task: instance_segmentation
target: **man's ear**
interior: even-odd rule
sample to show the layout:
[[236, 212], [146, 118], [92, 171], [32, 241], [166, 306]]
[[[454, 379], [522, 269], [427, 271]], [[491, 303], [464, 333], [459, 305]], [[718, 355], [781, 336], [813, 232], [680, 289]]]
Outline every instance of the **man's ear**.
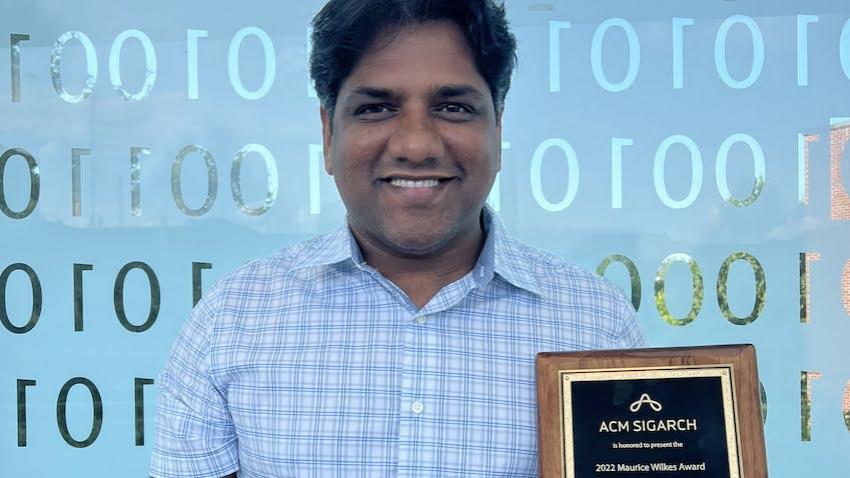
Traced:
[[332, 157], [331, 153], [332, 135], [332, 118], [324, 107], [320, 107], [320, 114], [322, 126], [323, 146], [324, 168], [329, 175], [333, 175]]

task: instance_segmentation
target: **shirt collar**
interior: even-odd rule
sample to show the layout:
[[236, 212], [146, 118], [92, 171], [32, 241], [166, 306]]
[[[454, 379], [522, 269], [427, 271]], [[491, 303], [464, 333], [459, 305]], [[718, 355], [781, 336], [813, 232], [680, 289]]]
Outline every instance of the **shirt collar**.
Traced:
[[359, 257], [359, 249], [357, 249], [347, 225], [332, 232], [324, 234], [300, 244], [300, 248], [292, 251], [292, 255], [298, 258], [298, 262], [292, 266], [295, 269], [323, 266], [339, 263], [352, 258], [352, 248], [356, 249]]
[[[525, 246], [510, 237], [498, 217], [489, 205], [485, 205], [482, 214], [482, 222], [486, 237], [485, 242], [473, 272], [473, 278], [478, 286], [482, 286], [496, 274], [515, 286], [540, 296], [543, 296], [538, 280], [530, 268], [530, 263], [522, 258], [528, 255], [522, 250]], [[302, 250], [297, 253], [303, 258], [295, 268], [303, 268], [335, 264], [350, 260], [355, 266], [363, 267], [364, 259], [357, 243], [347, 224], [335, 231], [318, 237], [304, 244]]]
[[[543, 297], [542, 289], [536, 276], [532, 271], [527, 252], [522, 249], [528, 248], [509, 236], [506, 229], [490, 206], [486, 205], [483, 212], [485, 231], [489, 231], [484, 245], [487, 251], [488, 243], [492, 243], [491, 249], [492, 253], [492, 265], [494, 272], [513, 285], [537, 295]], [[481, 256], [485, 256], [483, 250]]]

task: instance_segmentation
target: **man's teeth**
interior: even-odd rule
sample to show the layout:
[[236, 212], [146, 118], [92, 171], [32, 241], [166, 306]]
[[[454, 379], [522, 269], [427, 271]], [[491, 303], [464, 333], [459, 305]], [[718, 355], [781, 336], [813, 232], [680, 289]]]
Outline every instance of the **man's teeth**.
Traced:
[[420, 188], [435, 187], [439, 185], [439, 179], [415, 180], [410, 180], [404, 179], [394, 178], [390, 180], [390, 184], [394, 186], [406, 188]]

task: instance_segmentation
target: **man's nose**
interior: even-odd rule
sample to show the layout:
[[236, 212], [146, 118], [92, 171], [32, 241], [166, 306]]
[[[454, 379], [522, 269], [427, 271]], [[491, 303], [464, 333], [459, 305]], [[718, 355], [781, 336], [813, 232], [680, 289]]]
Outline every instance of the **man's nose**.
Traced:
[[397, 126], [388, 142], [387, 149], [388, 156], [395, 160], [413, 163], [433, 162], [443, 157], [444, 153], [444, 146], [443, 139], [436, 123], [437, 119], [432, 116], [428, 108], [411, 108], [402, 112], [397, 119]]

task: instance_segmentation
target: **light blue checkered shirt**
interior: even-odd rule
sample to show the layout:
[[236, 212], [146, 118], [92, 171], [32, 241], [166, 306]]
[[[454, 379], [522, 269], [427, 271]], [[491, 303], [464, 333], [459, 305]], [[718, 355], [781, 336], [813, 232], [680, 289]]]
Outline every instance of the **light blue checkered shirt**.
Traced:
[[365, 263], [348, 228], [284, 249], [272, 257], [247, 264], [215, 284], [185, 325], [158, 380], [159, 392], [151, 475], [155, 477], [220, 477], [240, 469], [240, 477], [537, 477], [535, 358], [537, 352], [644, 347], [644, 333], [624, 295], [614, 285], [553, 255], [510, 239], [493, 213], [485, 209], [486, 242], [473, 271], [442, 289], [419, 311], [399, 288]]

